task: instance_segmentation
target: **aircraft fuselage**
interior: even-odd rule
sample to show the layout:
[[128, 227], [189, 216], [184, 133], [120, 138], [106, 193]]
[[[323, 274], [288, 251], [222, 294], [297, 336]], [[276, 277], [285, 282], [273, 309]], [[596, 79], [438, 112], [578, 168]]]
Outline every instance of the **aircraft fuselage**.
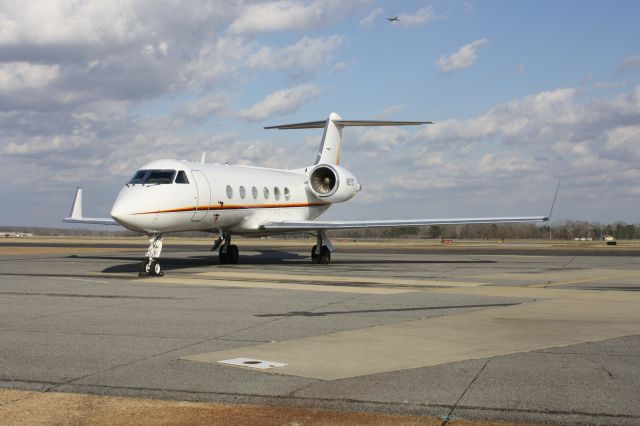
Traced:
[[[307, 190], [308, 180], [306, 169], [286, 170], [189, 162], [173, 160], [156, 160], [142, 166], [131, 181], [122, 188], [112, 208], [111, 215], [119, 224], [135, 232], [150, 233], [219, 229], [238, 234], [265, 234], [257, 225], [268, 221], [305, 220], [315, 219], [332, 205], [316, 197]], [[134, 183], [139, 175], [141, 183]], [[181, 171], [186, 178], [178, 176]]]

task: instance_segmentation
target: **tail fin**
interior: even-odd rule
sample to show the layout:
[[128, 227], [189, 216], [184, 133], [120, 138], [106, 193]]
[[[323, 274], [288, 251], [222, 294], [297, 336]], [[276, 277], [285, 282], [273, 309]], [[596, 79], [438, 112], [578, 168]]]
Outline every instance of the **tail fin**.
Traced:
[[327, 120], [310, 122], [298, 123], [265, 127], [265, 129], [278, 129], [282, 130], [295, 129], [324, 128], [324, 132], [317, 156], [315, 164], [339, 164], [340, 158], [340, 149], [342, 128], [346, 126], [386, 126], [409, 125], [434, 124], [429, 121], [390, 121], [368, 120], [344, 120], [336, 113], [331, 112]]
[[334, 164], [338, 165], [340, 160], [340, 149], [342, 130], [342, 126], [336, 124], [334, 120], [341, 120], [341, 117], [336, 113], [331, 112], [324, 127], [324, 131], [320, 146], [319, 147], [315, 164]]

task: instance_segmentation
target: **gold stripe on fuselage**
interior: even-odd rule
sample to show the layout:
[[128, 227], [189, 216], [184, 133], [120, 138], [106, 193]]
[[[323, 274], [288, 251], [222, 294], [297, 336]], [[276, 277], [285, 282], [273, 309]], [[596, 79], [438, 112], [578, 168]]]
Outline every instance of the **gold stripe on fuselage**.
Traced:
[[277, 208], [306, 207], [324, 206], [329, 203], [317, 202], [315, 203], [303, 203], [281, 204], [260, 204], [238, 205], [225, 205], [224, 203], [215, 205], [203, 206], [195, 206], [172, 209], [151, 211], [135, 213], [132, 214], [137, 215], [181, 212], [196, 211], [205, 211], [228, 210], [248, 209]]

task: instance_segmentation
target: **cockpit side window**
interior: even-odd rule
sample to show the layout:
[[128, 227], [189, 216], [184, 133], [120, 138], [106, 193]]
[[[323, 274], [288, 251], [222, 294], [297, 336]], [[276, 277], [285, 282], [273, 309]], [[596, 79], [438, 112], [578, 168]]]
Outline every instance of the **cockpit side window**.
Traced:
[[180, 184], [187, 184], [190, 182], [189, 181], [185, 172], [181, 170], [182, 171], [178, 171], [175, 181], [175, 183]]
[[139, 170], [134, 176], [128, 183], [131, 184], [171, 184], [176, 173], [176, 170]]

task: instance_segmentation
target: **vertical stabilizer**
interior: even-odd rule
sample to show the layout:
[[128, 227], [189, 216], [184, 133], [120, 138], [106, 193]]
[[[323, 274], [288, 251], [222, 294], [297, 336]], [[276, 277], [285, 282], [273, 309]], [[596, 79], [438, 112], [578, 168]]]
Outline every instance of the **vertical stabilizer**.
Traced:
[[323, 135], [317, 156], [315, 164], [334, 164], [338, 165], [340, 160], [340, 152], [342, 125], [338, 125], [333, 121], [342, 119], [337, 113], [331, 113], [326, 121]]

